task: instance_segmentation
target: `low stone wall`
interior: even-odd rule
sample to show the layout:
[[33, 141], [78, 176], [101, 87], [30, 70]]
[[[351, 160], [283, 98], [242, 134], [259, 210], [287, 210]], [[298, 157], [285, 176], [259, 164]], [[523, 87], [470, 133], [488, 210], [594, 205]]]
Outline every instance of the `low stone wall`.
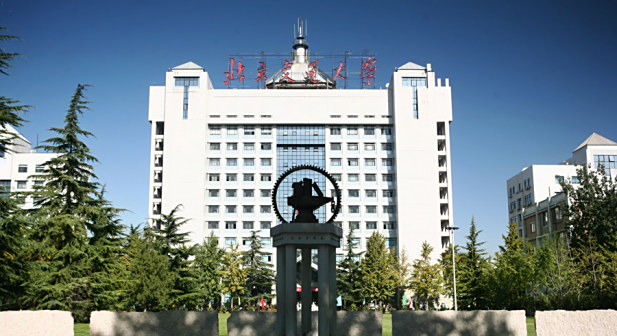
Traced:
[[537, 311], [535, 315], [535, 320], [536, 332], [538, 336], [549, 335], [574, 335], [578, 336], [587, 335], [617, 335], [617, 311], [613, 310], [566, 311], [559, 310], [553, 311]]
[[527, 336], [525, 313], [522, 309], [518, 311], [403, 311], [394, 311], [392, 314], [392, 336], [416, 336], [435, 335], [452, 336], [475, 335], [479, 336], [484, 335], [508, 335]]
[[90, 336], [172, 336], [181, 335], [185, 336], [194, 335], [218, 335], [219, 331], [218, 324], [218, 315], [216, 311], [212, 312], [182, 311], [148, 312], [122, 312], [96, 311], [91, 313], [90, 324]]
[[52, 336], [59, 336], [74, 335], [73, 326], [74, 321], [70, 312], [62, 311], [43, 310], [41, 311], [8, 311], [0, 312], [0, 335], [22, 336], [35, 336], [39, 335]]
[[[276, 312], [233, 312], [227, 322], [228, 336], [269, 336], [274, 334], [276, 329]], [[374, 335], [381, 335], [382, 329], [382, 312], [362, 311], [355, 312], [337, 311], [337, 334], [349, 336]], [[318, 326], [317, 312], [312, 312], [311, 317], [312, 330], [317, 330]], [[301, 321], [300, 313], [299, 311], [297, 316], [298, 326], [298, 335], [300, 335]]]

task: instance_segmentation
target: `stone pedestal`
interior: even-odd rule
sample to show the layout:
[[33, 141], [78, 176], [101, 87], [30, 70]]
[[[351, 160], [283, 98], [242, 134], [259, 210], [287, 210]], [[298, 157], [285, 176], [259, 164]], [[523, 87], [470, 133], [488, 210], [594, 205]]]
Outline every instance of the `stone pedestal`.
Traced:
[[326, 336], [335, 335], [336, 323], [336, 248], [340, 246], [340, 240], [342, 236], [342, 229], [331, 223], [322, 224], [312, 223], [286, 223], [272, 227], [273, 246], [277, 248], [277, 273], [276, 277], [277, 311], [276, 336], [296, 336], [297, 328], [296, 297], [296, 249], [302, 249], [301, 270], [301, 280], [302, 296], [301, 331], [303, 335], [307, 335], [311, 330], [310, 316], [311, 298], [311, 281], [310, 277], [311, 269], [311, 249], [318, 249], [318, 298], [319, 302], [318, 323], [319, 336]]

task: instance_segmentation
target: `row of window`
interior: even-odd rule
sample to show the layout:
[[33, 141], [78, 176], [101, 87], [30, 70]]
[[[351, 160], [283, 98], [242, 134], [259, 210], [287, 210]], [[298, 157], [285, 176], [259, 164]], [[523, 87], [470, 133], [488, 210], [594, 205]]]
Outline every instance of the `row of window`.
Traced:
[[[347, 143], [347, 150], [350, 151], [358, 151], [359, 149], [359, 144], [354, 142], [350, 142], [352, 143]], [[381, 150], [384, 151], [392, 151], [393, 149], [393, 144], [389, 142], [385, 142], [387, 143], [381, 143]], [[330, 150], [335, 151], [341, 151], [342, 149], [342, 144], [337, 142], [330, 144]], [[376, 143], [364, 143], [364, 150], [367, 151], [375, 151], [376, 147]]]
[[[245, 126], [242, 131], [243, 135], [252, 136], [256, 135], [256, 127], [250, 126]], [[239, 128], [236, 126], [225, 126], [227, 136], [228, 135], [239, 135]], [[222, 126], [209, 126], [209, 135], [221, 135], [222, 130]], [[261, 126], [260, 129], [260, 135], [272, 135], [272, 127], [268, 126]]]
[[[361, 174], [355, 173], [347, 173], [347, 181], [352, 182], [359, 182]], [[372, 174], [366, 173], [364, 175], [364, 182], [376, 182], [378, 174]], [[380, 174], [382, 177], [382, 181], [387, 182], [394, 182], [394, 174], [387, 173], [389, 174]], [[342, 174], [335, 173], [330, 175], [338, 182], [342, 181]]]
[[[346, 165], [351, 167], [355, 167], [359, 166], [359, 158], [347, 158], [346, 161]], [[394, 159], [390, 158], [382, 158], [381, 161], [381, 166], [390, 167], [394, 166]], [[364, 166], [369, 167], [376, 167], [376, 158], [364, 158]], [[342, 166], [343, 158], [330, 158], [330, 166], [336, 167], [337, 166]]]
[[[225, 246], [230, 247], [232, 247], [238, 245], [237, 241], [238, 237], [225, 237]], [[262, 244], [262, 246], [267, 247], [271, 247], [271, 238], [269, 237], [259, 237], [260, 240]], [[252, 242], [252, 238], [250, 237], [242, 237], [241, 240], [242, 246], [249, 246]], [[268, 254], [264, 255], [267, 257], [268, 261], [271, 261], [271, 256]]]
[[[255, 190], [251, 189], [242, 189], [242, 196], [246, 198], [253, 198], [255, 194]], [[237, 189], [225, 189], [225, 197], [233, 198], [237, 197], [238, 193]], [[208, 197], [220, 197], [220, 189], [208, 189]], [[270, 197], [271, 192], [270, 189], [260, 189], [260, 197]]]
[[[221, 174], [217, 173], [208, 173], [207, 176], [209, 182], [217, 182], [221, 181]], [[234, 173], [225, 173], [225, 182], [234, 182], [238, 181], [238, 174]], [[250, 173], [242, 174], [243, 181], [247, 182], [251, 182], [255, 181], [255, 174]], [[268, 182], [272, 181], [272, 174], [265, 173], [260, 174], [260, 181], [264, 182]]]
[[[18, 173], [27, 173], [28, 171], [28, 165], [26, 164], [19, 164], [18, 167]], [[36, 173], [40, 173], [44, 172], [45, 166], [42, 164], [39, 164], [35, 165], [35, 171]]]
[[[15, 188], [18, 189], [26, 189], [27, 187], [27, 180], [16, 180]], [[35, 185], [41, 186], [45, 183], [43, 181], [39, 180], [34, 180], [33, 183]], [[9, 182], [11, 181], [7, 180], [8, 183], [11, 183]], [[8, 188], [8, 185], [7, 186]]]
[[[383, 213], [386, 214], [394, 214], [396, 211], [396, 206], [392, 205], [384, 205], [383, 208]], [[365, 213], [368, 214], [377, 214], [377, 206], [375, 205], [365, 205]], [[359, 214], [360, 212], [360, 206], [358, 205], [349, 205], [348, 208], [348, 213], [351, 214]]]
[[[565, 177], [561, 175], [555, 175], [555, 183], [558, 184], [565, 182]], [[580, 181], [578, 176], [572, 176], [570, 180], [572, 184], [580, 184]]]
[[[239, 212], [237, 210], [239, 206], [235, 205], [224, 205], [225, 213], [235, 214]], [[208, 205], [207, 208], [208, 213], [213, 214], [220, 213], [220, 205]], [[259, 205], [259, 213], [266, 214], [271, 213], [271, 205]], [[241, 208], [243, 213], [255, 213], [255, 206], [251, 205], [245, 205]]]
[[[245, 158], [241, 160], [244, 167], [251, 167], [255, 166], [256, 158]], [[227, 167], [238, 167], [238, 158], [228, 158], [224, 160]], [[260, 166], [265, 167], [272, 167], [272, 158], [263, 158], [259, 160]], [[208, 160], [209, 166], [216, 167], [221, 165], [221, 158], [209, 158]]]
[[[368, 126], [362, 127], [350, 126], [345, 128], [347, 135], [359, 135], [362, 128], [363, 132], [363, 135], [375, 135], [378, 130], [381, 135], [393, 135], [393, 129], [389, 126], [380, 127]], [[251, 126], [242, 126], [242, 135], [252, 136], [256, 135], [258, 128], [261, 135], [272, 135], [272, 126], [267, 126], [257, 127]], [[225, 133], [232, 136], [237, 135], [240, 133], [238, 126], [225, 126]], [[209, 135], [221, 135], [223, 127], [221, 126], [209, 126]], [[330, 135], [341, 135], [343, 132], [343, 127], [330, 127]], [[298, 136], [298, 130], [284, 130], [281, 135], [284, 136]], [[319, 136], [319, 132], [316, 130], [311, 131], [307, 130], [305, 131], [307, 136]]]
[[[221, 150], [221, 142], [209, 142], [208, 147], [210, 151], [217, 151]], [[255, 142], [243, 142], [243, 149], [246, 151], [255, 151]], [[238, 151], [238, 142], [227, 142], [226, 147], [227, 151]], [[272, 143], [268, 142], [261, 142], [260, 145], [260, 149], [263, 150], [270, 151], [272, 148]]]
[[[245, 151], [254, 151], [257, 145], [253, 142], [242, 142], [244, 152]], [[221, 151], [221, 142], [209, 142], [208, 147], [210, 151]], [[227, 142], [226, 147], [227, 151], [238, 151], [238, 142]], [[342, 142], [330, 143], [330, 150], [335, 151], [342, 151]], [[381, 151], [393, 151], [393, 143], [385, 142], [387, 143], [381, 143]], [[364, 151], [376, 151], [376, 143], [364, 143]], [[269, 151], [272, 149], [272, 143], [268, 142], [262, 142], [260, 145], [260, 150]], [[353, 143], [347, 143], [347, 150], [352, 151], [359, 151], [359, 143]], [[291, 147], [283, 147], [283, 151], [298, 151], [297, 147], [293, 146]], [[310, 151], [310, 147], [306, 147], [305, 151]], [[317, 150], [316, 146], [313, 150]]]
[[[255, 230], [256, 226], [254, 221], [242, 221], [242, 230]], [[272, 221], [259, 221], [259, 228], [263, 230], [270, 229], [272, 225]], [[225, 221], [225, 229], [230, 230], [237, 229], [237, 221]], [[208, 229], [219, 229], [220, 221], [207, 221], [207, 225]]]
[[[391, 198], [395, 196], [395, 191], [392, 189], [383, 189], [382, 192], [382, 197], [387, 198]], [[348, 192], [348, 197], [352, 198], [356, 198], [360, 197], [360, 190], [358, 189], [349, 189]], [[377, 190], [373, 189], [366, 189], [365, 192], [365, 197], [368, 198], [373, 198], [377, 197]]]

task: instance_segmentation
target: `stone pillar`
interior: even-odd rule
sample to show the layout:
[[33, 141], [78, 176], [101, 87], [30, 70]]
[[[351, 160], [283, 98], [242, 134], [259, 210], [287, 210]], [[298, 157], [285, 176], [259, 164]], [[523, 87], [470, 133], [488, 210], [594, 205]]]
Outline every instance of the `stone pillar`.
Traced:
[[330, 263], [328, 253], [330, 248], [326, 245], [320, 245], [318, 249], [318, 295], [319, 301], [318, 322], [318, 331], [320, 336], [330, 336], [330, 328], [329, 319], [331, 318], [329, 306], [331, 293], [330, 290], [330, 274], [329, 265]]
[[332, 246], [328, 246], [329, 250], [328, 252], [329, 260], [329, 270], [334, 273], [330, 275], [330, 283], [329, 285], [331, 294], [330, 295], [330, 300], [329, 304], [330, 312], [330, 333], [334, 334], [336, 330], [337, 321], [336, 300], [336, 292], [337, 294], [336, 285], [336, 248]]
[[285, 246], [277, 247], [276, 284], [277, 304], [276, 336], [285, 336], [285, 322], [286, 316], [285, 312], [287, 311], [285, 304], [285, 290], [284, 286], [285, 282]]
[[297, 327], [296, 298], [296, 247], [293, 245], [286, 245], [285, 248], [285, 297], [285, 309], [286, 313], [285, 324], [285, 336], [295, 336]]
[[301, 331], [303, 336], [305, 336], [310, 332], [311, 326], [311, 309], [312, 299], [311, 276], [311, 248], [302, 248], [301, 275], [301, 286], [302, 290], [301, 297], [302, 306], [301, 323]]

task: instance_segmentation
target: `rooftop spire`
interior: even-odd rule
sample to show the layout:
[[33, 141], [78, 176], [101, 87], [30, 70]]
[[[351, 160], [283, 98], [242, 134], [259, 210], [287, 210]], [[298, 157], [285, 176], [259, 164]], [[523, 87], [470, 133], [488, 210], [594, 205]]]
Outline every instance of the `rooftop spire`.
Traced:
[[293, 63], [308, 63], [308, 55], [307, 51], [308, 47], [308, 44], [304, 37], [307, 33], [307, 21], [301, 21], [298, 17], [298, 24], [294, 26], [294, 30], [295, 38], [293, 46], [294, 51], [293, 52]]

